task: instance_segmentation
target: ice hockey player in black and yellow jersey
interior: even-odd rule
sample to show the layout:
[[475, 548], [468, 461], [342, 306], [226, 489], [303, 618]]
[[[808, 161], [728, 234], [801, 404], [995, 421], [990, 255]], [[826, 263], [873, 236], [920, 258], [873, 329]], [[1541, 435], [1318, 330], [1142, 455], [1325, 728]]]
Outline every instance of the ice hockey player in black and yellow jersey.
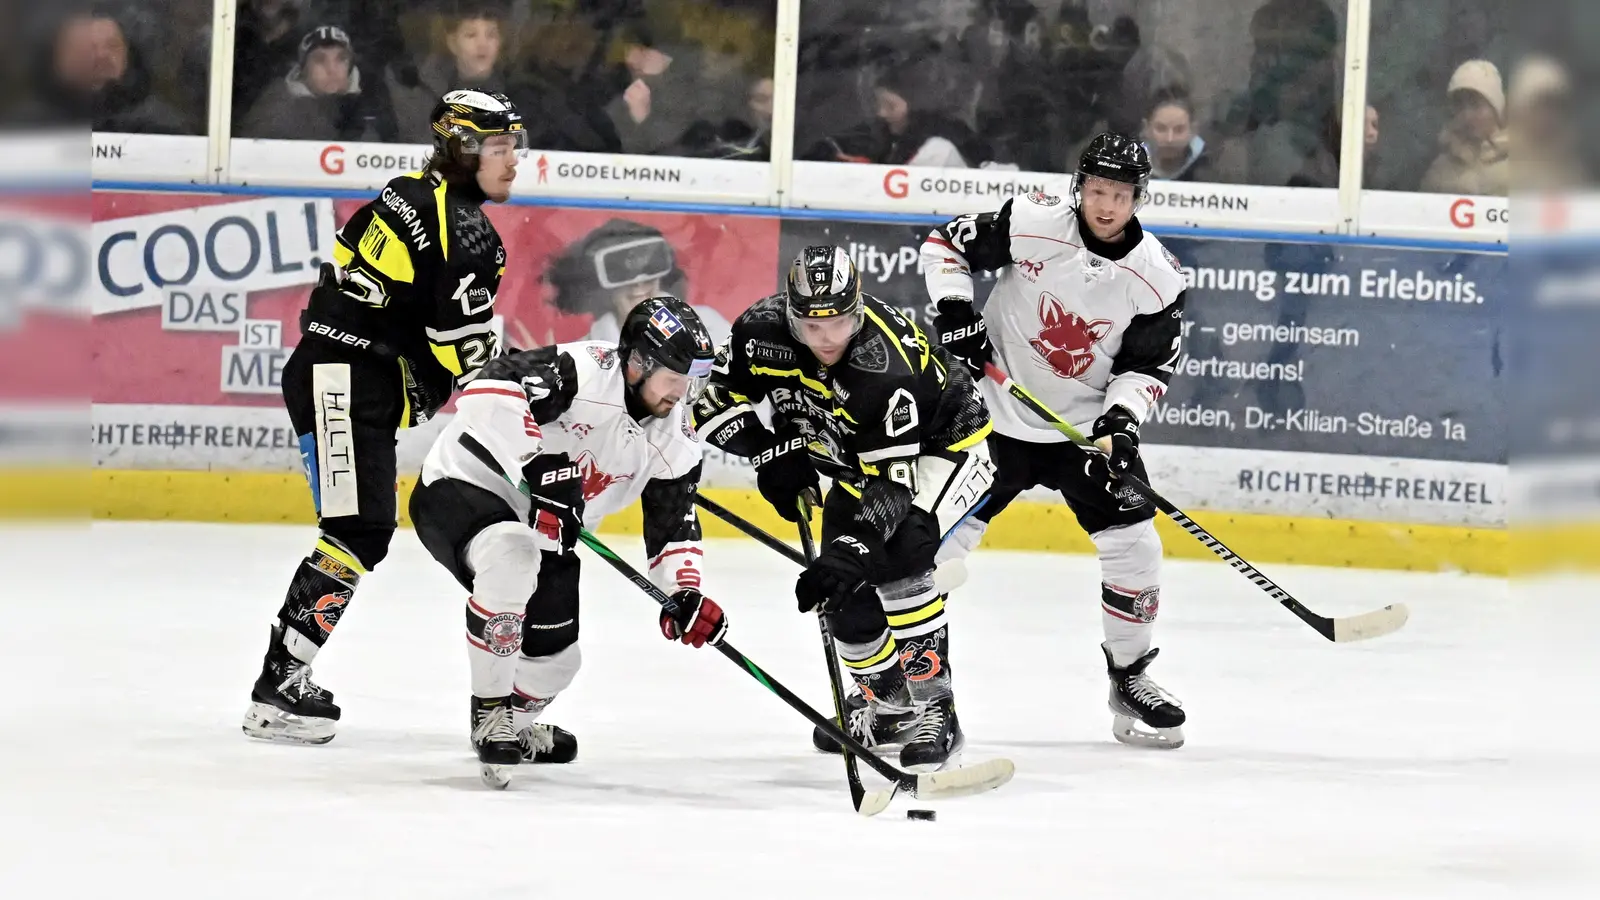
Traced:
[[302, 334], [282, 373], [283, 395], [297, 435], [321, 530], [314, 551], [299, 563], [277, 618], [242, 730], [254, 738], [318, 744], [331, 740], [340, 714], [331, 694], [310, 680], [310, 663], [333, 631], [363, 575], [384, 559], [397, 522], [396, 432], [427, 421], [500, 350], [494, 305], [506, 264], [506, 249], [482, 207], [486, 201], [506, 202], [529, 137], [515, 105], [503, 94], [463, 90], [446, 94], [433, 110], [434, 152], [426, 169], [396, 178], [346, 223], [338, 235], [335, 266], [325, 264], [300, 321]]
[[[789, 269], [785, 291], [754, 304], [737, 319], [694, 411], [698, 434], [720, 449], [753, 460], [761, 493], [785, 518], [799, 522], [799, 497], [820, 490], [819, 472], [835, 480], [822, 512], [823, 551], [796, 583], [800, 611], [823, 610], [837, 639], [840, 656], [861, 692], [850, 696], [848, 729], [863, 742], [884, 751], [900, 744], [900, 763], [915, 771], [931, 771], [957, 762], [964, 740], [955, 712], [944, 597], [934, 589], [934, 572], [945, 537], [983, 502], [993, 478], [985, 441], [991, 430], [988, 412], [969, 373], [895, 309], [861, 292], [858, 273], [843, 249], [827, 246], [806, 248]], [[753, 406], [766, 399], [773, 407], [775, 432], [763, 425]], [[819, 733], [812, 736], [819, 749], [837, 751], [838, 746]]]

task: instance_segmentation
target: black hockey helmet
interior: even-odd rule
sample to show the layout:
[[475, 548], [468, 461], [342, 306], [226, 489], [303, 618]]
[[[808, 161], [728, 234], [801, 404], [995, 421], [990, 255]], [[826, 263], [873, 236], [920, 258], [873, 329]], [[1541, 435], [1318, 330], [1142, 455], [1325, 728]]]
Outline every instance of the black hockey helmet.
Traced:
[[646, 299], [633, 307], [621, 326], [617, 353], [624, 363], [633, 362], [645, 377], [662, 368], [688, 377], [690, 381], [689, 398], [695, 396], [708, 378], [716, 358], [716, 351], [709, 332], [698, 315], [689, 304], [669, 294]]
[[512, 135], [515, 140], [515, 150], [520, 154], [529, 148], [529, 135], [524, 126], [523, 119], [514, 102], [504, 93], [473, 90], [455, 90], [445, 94], [435, 105], [430, 118], [435, 154], [435, 165], [448, 177], [473, 176], [477, 171], [480, 154], [487, 139], [499, 135]]
[[796, 330], [798, 322], [820, 320], [849, 315], [855, 321], [852, 333], [859, 330], [864, 318], [864, 304], [858, 271], [850, 257], [841, 247], [824, 245], [806, 247], [795, 259], [789, 269], [786, 281], [786, 301], [791, 330]]
[[1134, 186], [1134, 211], [1138, 210], [1148, 197], [1148, 183], [1153, 168], [1147, 149], [1138, 138], [1113, 132], [1104, 132], [1094, 137], [1081, 155], [1073, 184], [1074, 195], [1081, 201], [1080, 194], [1084, 178], [1097, 177]]

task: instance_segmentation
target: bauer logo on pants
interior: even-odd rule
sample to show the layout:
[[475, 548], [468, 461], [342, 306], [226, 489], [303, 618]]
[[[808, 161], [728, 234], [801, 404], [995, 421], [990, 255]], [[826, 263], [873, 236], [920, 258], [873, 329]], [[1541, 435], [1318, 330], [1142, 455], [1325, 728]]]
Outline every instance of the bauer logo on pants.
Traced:
[[352, 423], [350, 416], [351, 398], [350, 365], [343, 363], [336, 364], [320, 363], [313, 366], [313, 386], [316, 422], [315, 438], [318, 466], [320, 508], [318, 515], [322, 518], [357, 515], [359, 508]]

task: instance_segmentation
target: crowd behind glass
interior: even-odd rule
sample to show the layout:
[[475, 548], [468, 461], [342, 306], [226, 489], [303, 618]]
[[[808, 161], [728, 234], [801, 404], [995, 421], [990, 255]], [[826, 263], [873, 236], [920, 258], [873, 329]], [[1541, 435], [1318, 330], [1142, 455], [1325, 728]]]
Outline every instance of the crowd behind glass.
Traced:
[[[1346, 9], [1334, 0], [803, 0], [794, 151], [797, 159], [1064, 172], [1090, 136], [1107, 128], [1143, 136], [1162, 179], [1282, 186], [1337, 187], [1340, 164]], [[505, 91], [528, 113], [538, 149], [766, 160], [770, 152], [776, 0], [238, 0], [231, 106], [234, 137], [427, 143], [426, 113], [445, 90], [465, 86]], [[1573, 73], [1557, 58], [1519, 52], [1509, 41], [1517, 5], [1498, 0], [1374, 0], [1363, 130], [1366, 188], [1494, 195], [1517, 187], [1565, 187], [1589, 182], [1597, 154], [1576, 137]], [[89, 120], [96, 131], [203, 135], [207, 122], [212, 0], [70, 0], [36, 6], [26, 24], [34, 95], [11, 104], [4, 117], [24, 128]]]

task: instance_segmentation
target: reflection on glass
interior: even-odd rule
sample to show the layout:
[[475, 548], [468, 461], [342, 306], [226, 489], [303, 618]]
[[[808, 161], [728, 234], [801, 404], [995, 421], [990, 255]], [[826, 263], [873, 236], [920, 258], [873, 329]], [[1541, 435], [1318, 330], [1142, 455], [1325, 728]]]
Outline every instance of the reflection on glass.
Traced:
[[44, 129], [88, 123], [94, 131], [183, 135], [204, 134], [208, 113], [210, 0], [167, 0], [159, 5], [135, 0], [111, 0], [95, 3], [32, 3], [13, 8], [3, 27], [14, 32], [21, 50], [8, 63], [21, 78], [21, 91], [7, 99], [6, 123], [15, 126]]
[[769, 149], [776, 0], [620, 0], [604, 3], [567, 0], [459, 0], [364, 3], [353, 0], [240, 0], [234, 99], [236, 136], [289, 139], [429, 143], [429, 112], [444, 92], [465, 88], [504, 92], [522, 108], [539, 149], [766, 160]]
[[1404, 3], [1399, 0], [1373, 0], [1368, 83], [1369, 117], [1377, 117], [1377, 136], [1369, 143], [1363, 181], [1367, 189], [1506, 195], [1511, 166], [1507, 128], [1510, 112], [1505, 80], [1511, 61], [1510, 35], [1515, 33], [1515, 5], [1501, 0], [1431, 0], [1427, 3]]
[[1274, 185], [1337, 186], [1345, 4], [1340, 0], [1053, 0], [910, 0], [889, 4], [864, 4], [847, 0], [807, 0], [802, 11], [795, 151], [798, 159], [921, 166], [982, 167], [1051, 172], [1070, 172], [1087, 140], [1106, 129], [1146, 138], [1168, 178]]

